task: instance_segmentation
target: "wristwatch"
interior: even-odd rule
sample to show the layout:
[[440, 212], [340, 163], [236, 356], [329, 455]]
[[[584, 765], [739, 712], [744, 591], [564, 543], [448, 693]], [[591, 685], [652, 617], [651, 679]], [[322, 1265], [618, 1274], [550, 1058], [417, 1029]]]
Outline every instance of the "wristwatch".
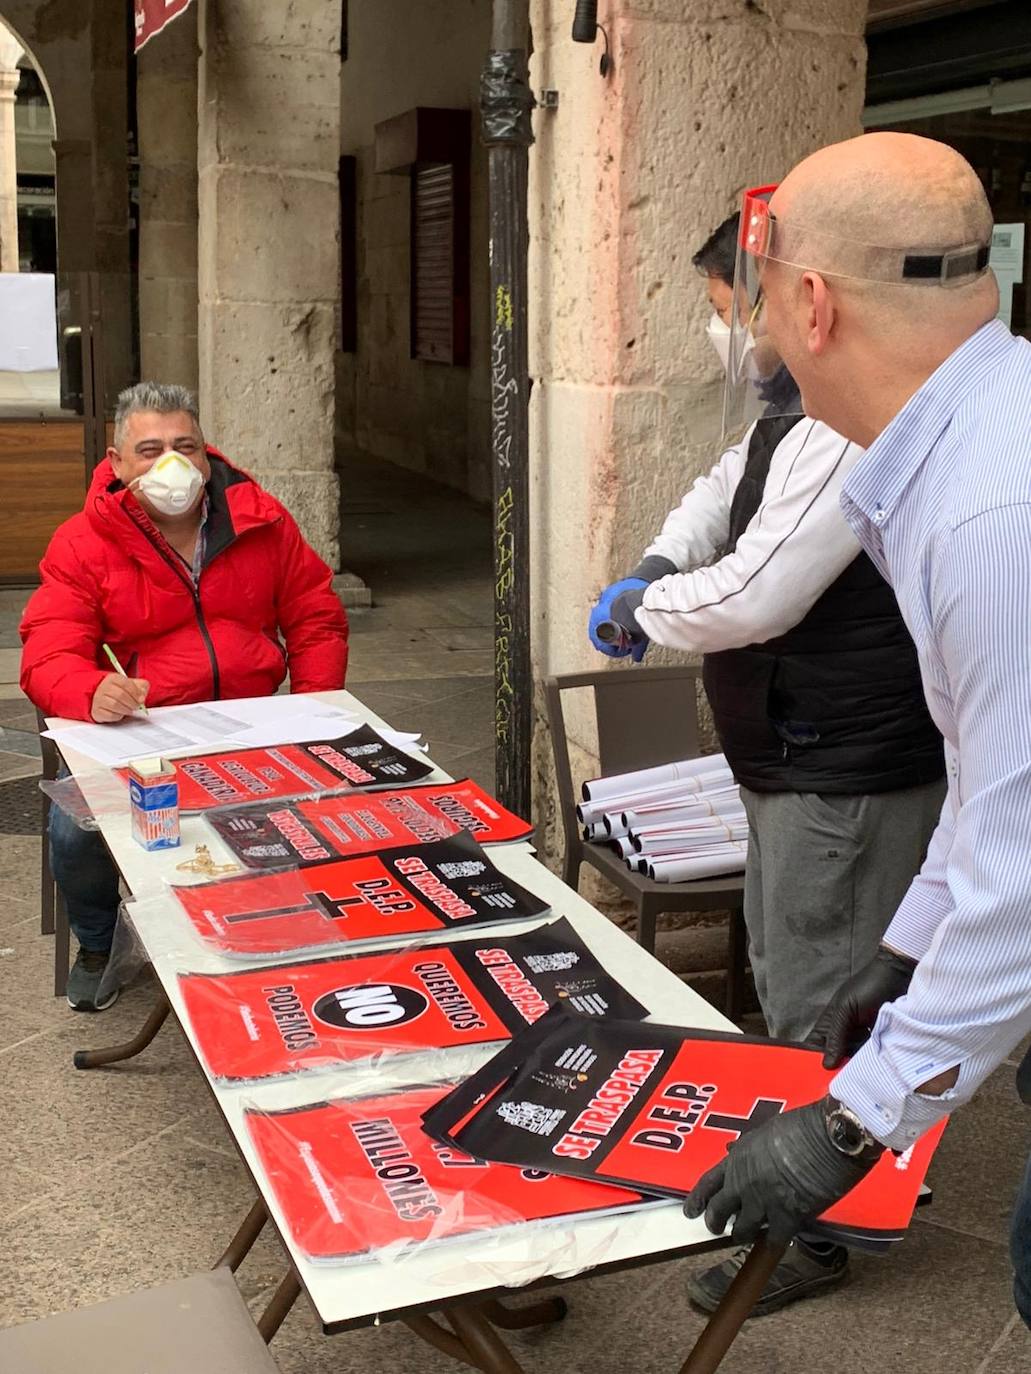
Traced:
[[844, 1155], [862, 1162], [877, 1159], [885, 1148], [865, 1127], [856, 1114], [829, 1095], [824, 1101], [824, 1116], [828, 1138], [835, 1149]]

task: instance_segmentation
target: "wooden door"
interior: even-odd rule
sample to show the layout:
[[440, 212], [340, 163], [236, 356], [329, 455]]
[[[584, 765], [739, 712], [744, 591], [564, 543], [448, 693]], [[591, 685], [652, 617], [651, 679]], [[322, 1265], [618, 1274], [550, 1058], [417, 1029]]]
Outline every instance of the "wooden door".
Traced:
[[0, 583], [33, 585], [39, 580], [38, 565], [53, 533], [60, 523], [82, 508], [85, 492], [84, 426], [81, 419], [14, 420], [0, 418], [0, 510], [3, 514], [3, 537], [0, 541]]

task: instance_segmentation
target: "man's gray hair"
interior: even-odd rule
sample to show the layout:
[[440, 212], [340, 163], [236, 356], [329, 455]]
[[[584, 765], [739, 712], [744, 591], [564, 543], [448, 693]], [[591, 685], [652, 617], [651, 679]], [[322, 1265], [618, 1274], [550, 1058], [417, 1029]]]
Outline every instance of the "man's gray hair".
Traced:
[[114, 446], [120, 449], [124, 434], [125, 423], [132, 414], [143, 412], [149, 412], [161, 414], [188, 413], [199, 424], [199, 409], [196, 395], [182, 385], [142, 381], [120, 392], [114, 418]]

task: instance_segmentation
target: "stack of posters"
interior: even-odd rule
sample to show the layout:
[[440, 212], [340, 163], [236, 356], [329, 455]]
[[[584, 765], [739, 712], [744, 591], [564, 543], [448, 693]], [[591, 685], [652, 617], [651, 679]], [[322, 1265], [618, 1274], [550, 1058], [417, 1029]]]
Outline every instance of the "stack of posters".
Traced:
[[224, 975], [182, 974], [179, 979], [188, 1019], [212, 1077], [227, 1082], [252, 1081], [395, 1055], [502, 1041], [539, 1019], [559, 1000], [588, 1016], [644, 1017], [648, 1010], [620, 986], [564, 919], [513, 936], [425, 944], [421, 947], [287, 964], [269, 964]]
[[431, 844], [403, 844], [391, 850], [277, 872], [255, 873], [172, 890], [177, 900], [203, 942], [225, 957], [255, 959], [322, 951], [341, 944], [354, 948], [448, 930], [472, 930], [492, 924], [544, 916], [551, 908], [499, 870], [473, 837], [465, 831]]
[[594, 1214], [613, 1214], [655, 1203], [637, 1191], [487, 1162], [431, 1140], [422, 1129], [422, 1118], [453, 1086], [436, 1084], [359, 1100], [339, 1099], [282, 1111], [247, 1110], [247, 1127], [297, 1248], [315, 1262], [353, 1260], [387, 1248], [391, 1254], [459, 1237], [489, 1233], [512, 1225]]
[[484, 845], [527, 839], [533, 828], [504, 808], [472, 781], [466, 779], [444, 784], [433, 784], [368, 794], [355, 793], [285, 804], [268, 804], [215, 810], [206, 818], [243, 865], [253, 869], [278, 869], [316, 864], [351, 855], [371, 854], [414, 842], [428, 843], [467, 831]]
[[[489, 1063], [427, 1112], [423, 1122], [435, 1140], [493, 1161], [636, 1189], [657, 1196], [683, 1197], [739, 1136], [784, 1110], [816, 1101], [826, 1094], [833, 1074], [823, 1068], [820, 1052], [776, 1041], [607, 1018], [596, 1022], [558, 1006], [501, 1050]], [[904, 1236], [931, 1156], [944, 1127], [941, 1123], [899, 1157], [888, 1151], [862, 1182], [815, 1223], [813, 1229], [838, 1242], [881, 1251]]]
[[743, 870], [747, 853], [748, 826], [738, 787], [722, 753], [591, 780], [583, 784], [583, 799], [576, 809], [585, 840], [614, 847], [630, 868], [660, 882], [680, 882]]
[[181, 812], [196, 812], [218, 807], [288, 797], [410, 784], [426, 777], [434, 768], [426, 759], [416, 759], [382, 737], [371, 726], [360, 726], [337, 738], [298, 744], [285, 744], [274, 747], [230, 750], [175, 760]]

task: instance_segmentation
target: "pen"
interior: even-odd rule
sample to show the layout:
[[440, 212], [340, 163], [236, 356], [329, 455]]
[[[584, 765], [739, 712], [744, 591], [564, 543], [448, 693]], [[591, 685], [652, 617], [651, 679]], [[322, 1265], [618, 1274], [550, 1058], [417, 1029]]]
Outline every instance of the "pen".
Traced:
[[[101, 648], [118, 674], [124, 678], [128, 679], [128, 675], [120, 663], [113, 651], [107, 643], [102, 643]], [[137, 709], [144, 717], [148, 717], [149, 714], [145, 705], [141, 705]]]

